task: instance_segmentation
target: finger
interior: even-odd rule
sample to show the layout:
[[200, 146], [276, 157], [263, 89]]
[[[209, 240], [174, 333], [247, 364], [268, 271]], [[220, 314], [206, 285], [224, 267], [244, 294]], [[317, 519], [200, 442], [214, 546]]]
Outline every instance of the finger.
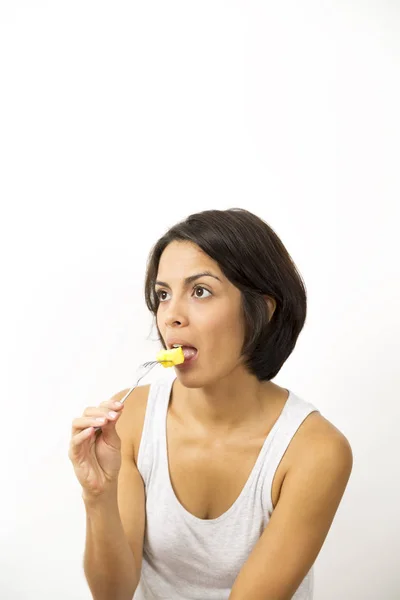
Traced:
[[112, 408], [111, 410], [109, 407], [104, 407], [98, 406], [100, 407], [90, 407], [86, 409], [81, 417], [83, 418], [88, 417], [106, 417], [110, 416], [112, 418], [113, 415], [120, 414], [122, 413], [122, 410], [118, 411]]
[[[102, 416], [101, 414], [97, 416], [87, 417], [80, 417], [73, 420], [71, 434], [75, 435], [79, 433], [84, 429], [91, 427], [96, 427], [101, 426], [106, 424], [111, 417], [104, 414]], [[121, 413], [115, 413], [117, 415]], [[115, 422], [116, 418], [113, 419]]]
[[93, 433], [94, 430], [93, 427], [88, 427], [77, 434], [71, 438], [68, 456], [72, 461], [77, 455], [83, 443], [89, 439]]
[[109, 400], [102, 403], [96, 407], [87, 407], [84, 411], [83, 416], [93, 416], [96, 412], [96, 411], [100, 410], [102, 415], [103, 412], [107, 412], [107, 410], [112, 410], [116, 412], [121, 411], [125, 405], [118, 402], [113, 401]]
[[124, 405], [124, 403], [121, 403], [119, 400], [115, 399], [110, 399], [106, 401], [101, 403], [100, 406], [107, 406], [111, 408], [122, 408]]
[[111, 413], [107, 413], [106, 416], [105, 421], [104, 423], [100, 421], [96, 422], [95, 427], [95, 431], [97, 431], [101, 429], [107, 436], [110, 435], [111, 430], [115, 431], [116, 422], [118, 421], [122, 413], [121, 412], [117, 413], [116, 412], [112, 412], [113, 417], [112, 415], [111, 417]]
[[82, 417], [105, 417], [108, 419], [112, 420], [116, 418], [116, 415], [122, 414], [123, 411], [122, 408], [120, 410], [116, 410], [107, 406], [100, 406], [98, 407], [90, 407], [85, 410]]
[[116, 427], [116, 422], [120, 418], [121, 413], [117, 413], [117, 417], [112, 421], [109, 420], [103, 425], [99, 428], [97, 426], [96, 431], [99, 431], [101, 428], [101, 433], [104, 441], [107, 445], [115, 449], [119, 450], [121, 447], [121, 441], [117, 432]]

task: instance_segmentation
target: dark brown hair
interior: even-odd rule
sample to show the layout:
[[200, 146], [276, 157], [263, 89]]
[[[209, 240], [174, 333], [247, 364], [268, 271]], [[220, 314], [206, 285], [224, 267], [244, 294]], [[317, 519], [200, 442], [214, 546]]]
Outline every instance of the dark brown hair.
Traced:
[[[227, 279], [241, 291], [245, 324], [245, 336], [242, 353], [246, 357], [245, 366], [261, 381], [270, 380], [276, 376], [294, 348], [298, 337], [305, 323], [307, 303], [305, 284], [283, 243], [268, 224], [252, 213], [244, 209], [235, 208], [227, 210], [208, 210], [191, 215], [171, 228], [156, 242], [149, 255], [145, 282], [145, 297], [147, 306], [155, 317], [160, 303], [155, 291], [155, 284], [161, 255], [171, 241], [182, 241], [194, 243], [217, 263]], [[276, 302], [275, 311], [271, 319], [264, 296], [272, 297]], [[160, 342], [165, 347], [157, 325]]]

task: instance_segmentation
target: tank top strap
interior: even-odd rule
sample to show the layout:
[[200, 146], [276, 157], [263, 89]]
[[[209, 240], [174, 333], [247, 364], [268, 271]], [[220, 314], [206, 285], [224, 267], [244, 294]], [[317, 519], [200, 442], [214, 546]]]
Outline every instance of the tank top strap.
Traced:
[[299, 428], [308, 415], [318, 410], [314, 405], [304, 400], [290, 391], [290, 396], [283, 412], [277, 424], [277, 428], [274, 434], [272, 443], [268, 445], [267, 454], [263, 463], [262, 475], [263, 487], [263, 500], [270, 516], [273, 510], [272, 495], [272, 486], [274, 477], [277, 469], [291, 441]]

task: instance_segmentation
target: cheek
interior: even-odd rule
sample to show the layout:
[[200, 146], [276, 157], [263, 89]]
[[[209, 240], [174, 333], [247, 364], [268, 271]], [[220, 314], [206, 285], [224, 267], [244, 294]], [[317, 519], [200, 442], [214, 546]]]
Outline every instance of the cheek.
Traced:
[[213, 345], [224, 346], [226, 352], [232, 352], [236, 353], [237, 348], [241, 348], [243, 342], [244, 330], [243, 316], [238, 309], [234, 309], [230, 306], [222, 306], [220, 310], [216, 311], [211, 311], [208, 315], [204, 315], [204, 320], [202, 317], [202, 323], [198, 323], [199, 327], [204, 333]]
[[160, 309], [157, 311], [156, 318], [156, 324], [158, 329], [160, 333], [163, 338], [165, 337], [165, 323], [163, 318], [162, 317], [162, 309]]

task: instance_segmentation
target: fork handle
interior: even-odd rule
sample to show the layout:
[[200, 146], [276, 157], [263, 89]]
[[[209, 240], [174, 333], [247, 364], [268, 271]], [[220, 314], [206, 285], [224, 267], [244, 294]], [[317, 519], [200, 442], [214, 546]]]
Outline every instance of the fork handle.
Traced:
[[[147, 367], [146, 372], [141, 375], [134, 386], [131, 387], [127, 393], [119, 402], [123, 404], [127, 398], [136, 387], [137, 387], [140, 380], [151, 371], [151, 369], [158, 363], [156, 362], [150, 364], [148, 369]], [[102, 429], [101, 427], [96, 427], [94, 428], [95, 432], [96, 432]]]

